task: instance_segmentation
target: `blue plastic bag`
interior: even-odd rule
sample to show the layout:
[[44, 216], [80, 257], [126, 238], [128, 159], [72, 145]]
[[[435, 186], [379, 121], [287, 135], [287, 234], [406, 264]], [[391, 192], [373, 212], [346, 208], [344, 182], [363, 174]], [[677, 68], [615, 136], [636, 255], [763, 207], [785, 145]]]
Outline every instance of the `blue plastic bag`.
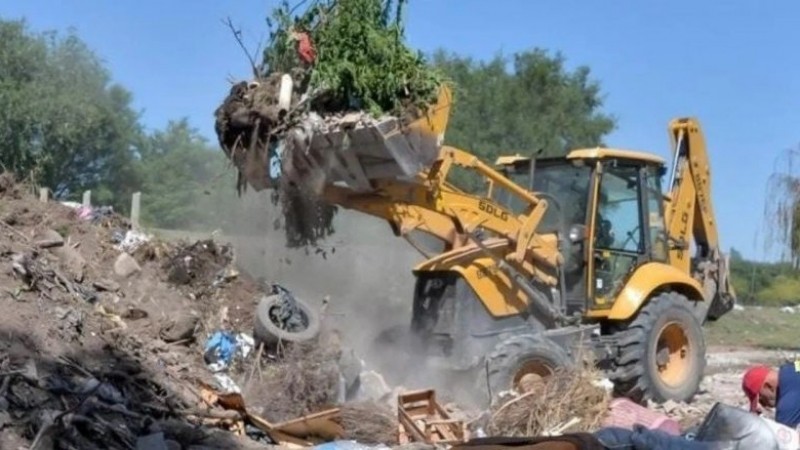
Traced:
[[213, 372], [218, 372], [226, 369], [230, 365], [237, 350], [238, 344], [236, 339], [232, 333], [225, 331], [217, 331], [210, 336], [205, 345], [204, 360], [209, 368]]

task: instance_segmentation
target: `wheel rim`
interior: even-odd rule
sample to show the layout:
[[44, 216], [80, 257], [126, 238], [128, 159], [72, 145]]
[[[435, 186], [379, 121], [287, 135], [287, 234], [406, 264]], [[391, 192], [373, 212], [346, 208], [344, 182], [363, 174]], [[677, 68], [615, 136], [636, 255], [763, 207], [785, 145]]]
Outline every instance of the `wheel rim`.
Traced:
[[681, 325], [675, 322], [669, 322], [659, 332], [655, 350], [655, 364], [659, 377], [664, 384], [674, 387], [683, 384], [691, 372], [691, 346], [686, 332]]
[[296, 312], [296, 316], [291, 317], [300, 321], [299, 327], [296, 327], [292, 329], [287, 329], [286, 324], [279, 318], [281, 309], [279, 306], [272, 306], [269, 310], [269, 319], [275, 326], [282, 330], [297, 333], [305, 331], [309, 325], [309, 318], [305, 311], [301, 308], [298, 308]]
[[552, 375], [554, 371], [550, 364], [544, 361], [536, 359], [537, 360], [529, 360], [523, 363], [519, 369], [515, 372], [511, 387], [519, 392], [524, 393], [533, 389], [547, 378]]

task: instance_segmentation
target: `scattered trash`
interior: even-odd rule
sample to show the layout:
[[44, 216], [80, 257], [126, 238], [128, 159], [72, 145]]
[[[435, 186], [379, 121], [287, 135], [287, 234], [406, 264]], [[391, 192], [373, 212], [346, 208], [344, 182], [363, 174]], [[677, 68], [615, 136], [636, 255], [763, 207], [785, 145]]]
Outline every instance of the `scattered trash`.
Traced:
[[609, 410], [603, 423], [603, 427], [610, 427], [623, 428], [631, 431], [635, 425], [641, 425], [648, 429], [659, 430], [674, 436], [680, 435], [681, 431], [679, 423], [663, 414], [658, 413], [635, 403], [628, 399], [624, 398], [616, 398], [609, 403]]
[[351, 440], [340, 440], [329, 442], [314, 446], [313, 449], [320, 450], [351, 450], [390, 449], [385, 445], [367, 445]]
[[210, 336], [205, 345], [204, 360], [211, 371], [216, 373], [226, 370], [233, 362], [235, 357], [238, 355], [245, 359], [254, 346], [254, 341], [251, 336], [241, 333], [236, 335], [227, 331], [217, 331]]
[[722, 448], [712, 446], [710, 443], [691, 441], [683, 437], [670, 434], [658, 429], [652, 429], [639, 425], [635, 425], [632, 429], [617, 427], [605, 427], [595, 432], [594, 435], [603, 447], [599, 448], [613, 449], [615, 448], [654, 449], [717, 450]]
[[218, 385], [221, 392], [225, 394], [236, 393], [240, 395], [241, 391], [239, 387], [231, 377], [226, 374], [222, 373], [215, 373], [214, 377]]
[[745, 410], [721, 403], [716, 403], [699, 427], [695, 436], [695, 441], [712, 442], [737, 442], [737, 448], [750, 448], [784, 450], [800, 448], [796, 431], [767, 419], [753, 414]]
[[134, 252], [143, 244], [150, 241], [151, 237], [137, 230], [127, 230], [123, 236], [120, 236], [121, 232], [116, 232], [112, 235], [112, 239], [116, 242], [115, 248], [120, 251], [130, 253]]
[[423, 390], [403, 394], [398, 398], [399, 442], [402, 445], [414, 442], [424, 442], [430, 444], [454, 444], [464, 442], [469, 438], [467, 428], [463, 421], [453, 420], [448, 412], [437, 402], [435, 390]]
[[231, 267], [227, 267], [219, 272], [218, 272], [212, 284], [212, 286], [216, 288], [224, 285], [235, 279], [239, 276], [239, 272]]
[[609, 379], [607, 378], [603, 378], [601, 379], [592, 381], [592, 385], [598, 387], [605, 389], [609, 393], [613, 392], [614, 386], [613, 382]]

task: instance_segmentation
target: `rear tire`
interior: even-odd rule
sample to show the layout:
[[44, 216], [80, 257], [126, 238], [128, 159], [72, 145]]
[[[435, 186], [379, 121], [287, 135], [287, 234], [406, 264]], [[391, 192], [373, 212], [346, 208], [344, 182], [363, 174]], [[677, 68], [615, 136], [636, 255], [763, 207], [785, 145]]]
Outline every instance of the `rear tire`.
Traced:
[[[487, 358], [488, 364], [488, 387], [486, 370], [481, 367], [481, 373], [479, 377], [478, 392], [485, 392], [484, 399], [488, 398], [487, 387], [491, 392], [492, 399], [502, 392], [510, 390], [523, 391], [526, 386], [553, 375], [557, 369], [563, 369], [573, 367], [573, 362], [566, 350], [547, 337], [526, 334], [514, 336], [500, 343]], [[525, 376], [533, 374], [533, 378]]]
[[664, 292], [651, 299], [626, 328], [616, 333], [619, 345], [615, 363], [616, 367], [611, 376], [618, 394], [639, 401], [651, 399], [657, 402], [671, 400], [679, 402], [691, 401], [698, 389], [705, 369], [705, 342], [701, 326], [695, 315], [693, 306], [685, 296], [675, 292]]

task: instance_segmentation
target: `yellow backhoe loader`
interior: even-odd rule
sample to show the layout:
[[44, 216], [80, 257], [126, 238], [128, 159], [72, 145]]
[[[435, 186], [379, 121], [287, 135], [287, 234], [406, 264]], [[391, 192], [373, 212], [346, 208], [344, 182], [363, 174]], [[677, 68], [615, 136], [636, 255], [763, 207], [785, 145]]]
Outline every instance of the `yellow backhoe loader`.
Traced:
[[[407, 238], [427, 259], [412, 269], [417, 279], [409, 334], [428, 357], [444, 361], [449, 367], [466, 370], [477, 368], [493, 394], [517, 387], [526, 374], [549, 375], [558, 367], [573, 365], [578, 345], [588, 345], [621, 394], [642, 399], [686, 401], [696, 393], [705, 368], [705, 347], [702, 324], [719, 318], [733, 307], [735, 296], [728, 278], [728, 265], [719, 245], [711, 195], [710, 171], [704, 138], [696, 119], [678, 118], [668, 124], [674, 159], [669, 167], [656, 155], [608, 148], [575, 149], [562, 157], [537, 158], [521, 155], [502, 156], [492, 166], [463, 150], [441, 145], [449, 113], [451, 94], [444, 88], [438, 104], [424, 117], [407, 126], [394, 121], [355, 125], [321, 132], [307, 126], [297, 128], [294, 142], [307, 142], [302, 151], [263, 153], [249, 157], [263, 168], [278, 162], [283, 169], [265, 182], [266, 171], [238, 167], [252, 185], [275, 186], [279, 177], [316, 186], [317, 192], [331, 203], [387, 220], [395, 235]], [[461, 171], [485, 182], [480, 193], [457, 187], [466, 177]], [[669, 170], [669, 177], [662, 191], [662, 179]]]

